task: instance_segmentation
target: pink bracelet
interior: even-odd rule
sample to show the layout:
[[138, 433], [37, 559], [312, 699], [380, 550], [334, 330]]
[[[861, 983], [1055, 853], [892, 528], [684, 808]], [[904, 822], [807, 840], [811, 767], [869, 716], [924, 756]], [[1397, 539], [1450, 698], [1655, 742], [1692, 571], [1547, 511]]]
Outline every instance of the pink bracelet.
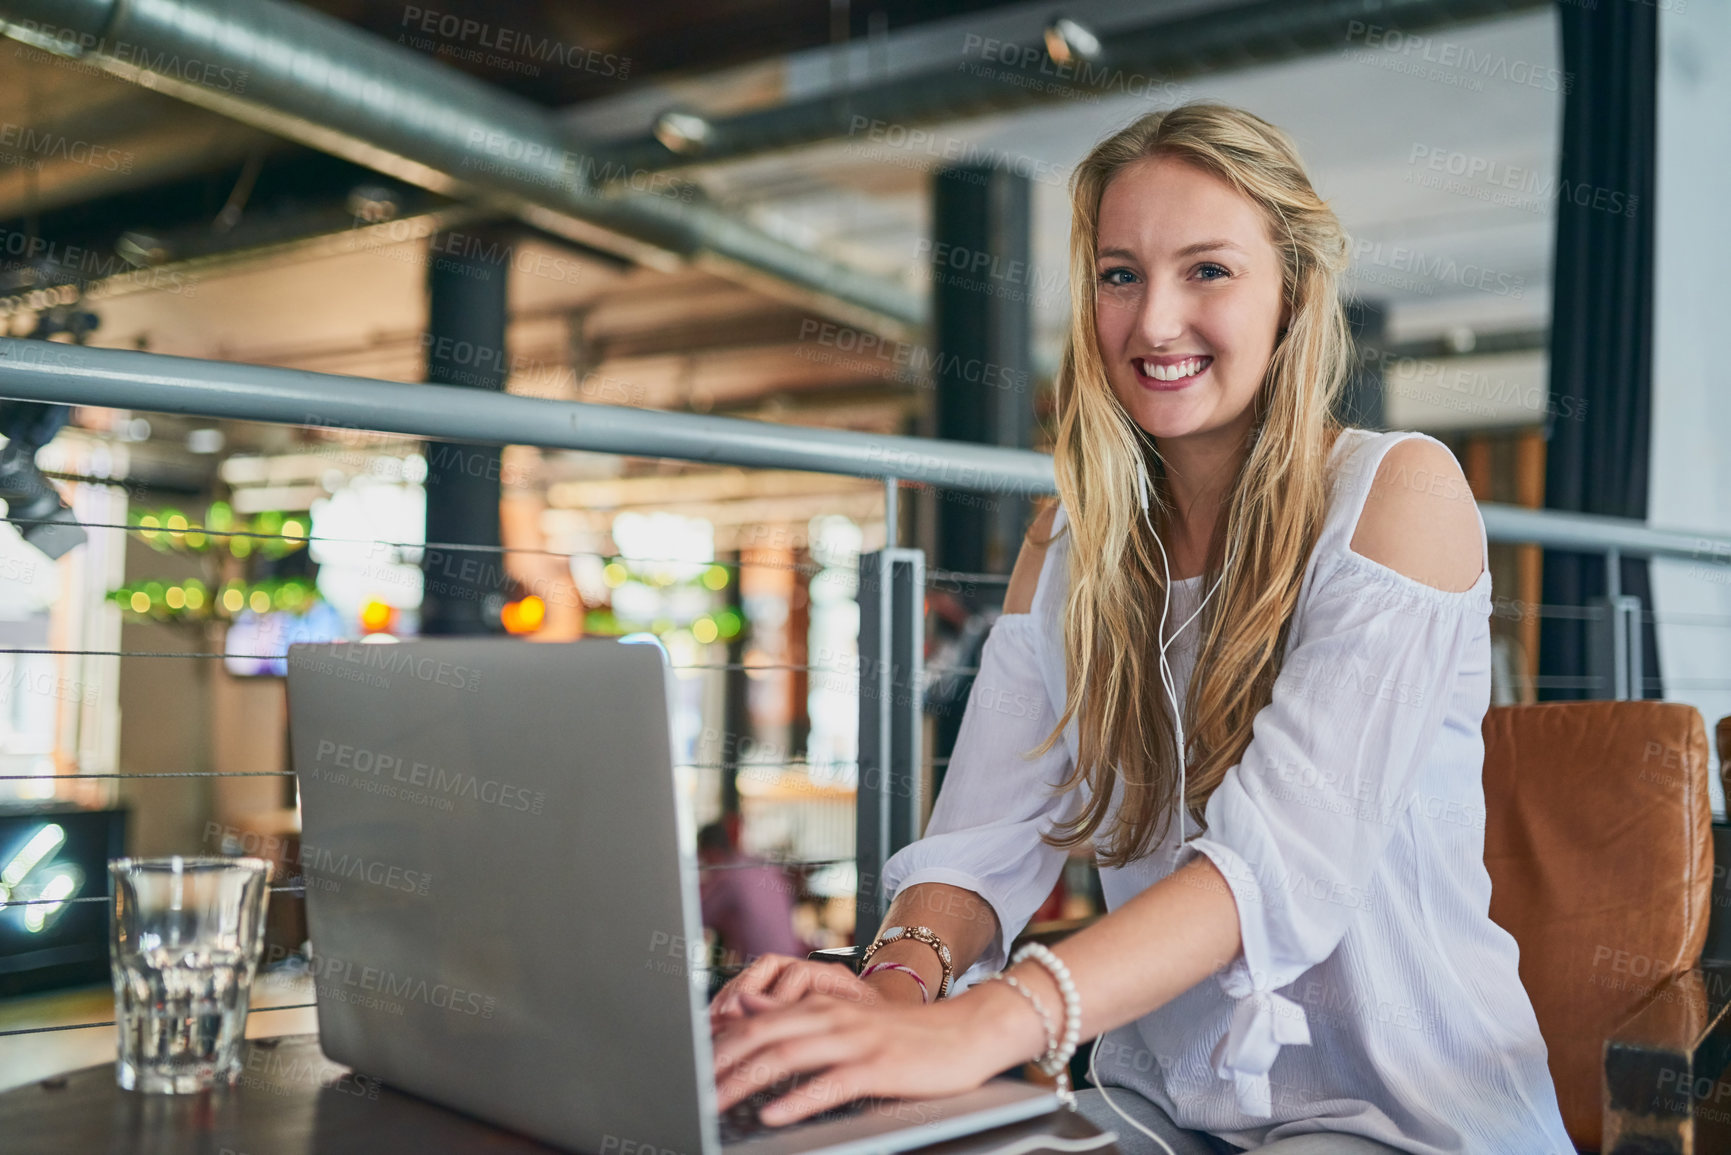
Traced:
[[926, 984], [916, 970], [904, 964], [886, 961], [872, 964], [864, 969], [859, 976], [862, 980], [874, 972], [880, 970], [895, 970], [904, 972], [911, 976], [919, 986], [922, 992], [922, 1001], [925, 1005], [930, 1003], [929, 991]]

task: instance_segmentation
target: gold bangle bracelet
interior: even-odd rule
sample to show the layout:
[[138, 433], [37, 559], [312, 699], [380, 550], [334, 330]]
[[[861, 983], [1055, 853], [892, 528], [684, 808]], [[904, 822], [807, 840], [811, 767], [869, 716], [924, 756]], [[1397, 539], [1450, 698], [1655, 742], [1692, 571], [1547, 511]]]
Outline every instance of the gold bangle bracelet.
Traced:
[[936, 998], [940, 999], [946, 996], [952, 983], [953, 971], [951, 952], [938, 935], [927, 926], [889, 927], [869, 946], [861, 959], [861, 969], [865, 967], [879, 948], [888, 943], [905, 938], [925, 943], [936, 952], [942, 967], [942, 978]]

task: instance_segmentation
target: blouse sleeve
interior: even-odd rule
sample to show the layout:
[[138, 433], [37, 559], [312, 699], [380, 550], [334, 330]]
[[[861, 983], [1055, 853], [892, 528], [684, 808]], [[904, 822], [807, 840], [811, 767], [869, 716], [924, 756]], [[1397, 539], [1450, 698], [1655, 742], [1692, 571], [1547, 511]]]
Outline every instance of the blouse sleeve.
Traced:
[[1041, 678], [1033, 614], [999, 615], [986, 640], [945, 777], [923, 837], [891, 855], [882, 868], [885, 899], [916, 883], [944, 883], [974, 892], [986, 901], [997, 915], [999, 934], [968, 969], [953, 978], [953, 994], [1003, 967], [1010, 945], [1051, 892], [1068, 854], [1040, 839], [1053, 821], [1069, 821], [1080, 809], [1079, 787], [1059, 796], [1053, 792], [1074, 765], [1062, 736], [1041, 756], [1024, 759], [1023, 754], [1040, 744], [1058, 722]]
[[1345, 548], [1316, 586], [1273, 689], [1271, 700], [1253, 719], [1252, 740], [1205, 805], [1206, 832], [1183, 848], [1208, 857], [1223, 874], [1237, 905], [1243, 953], [1215, 977], [1235, 1005], [1227, 1033], [1213, 1054], [1217, 1075], [1233, 1080], [1239, 1106], [1252, 1115], [1270, 1116], [1269, 1070], [1282, 1045], [1310, 1043], [1303, 1006], [1274, 993], [1329, 956], [1355, 918], [1378, 902], [1371, 882], [1443, 722], [1462, 672], [1488, 665], [1489, 573], [1468, 591], [1439, 591]]

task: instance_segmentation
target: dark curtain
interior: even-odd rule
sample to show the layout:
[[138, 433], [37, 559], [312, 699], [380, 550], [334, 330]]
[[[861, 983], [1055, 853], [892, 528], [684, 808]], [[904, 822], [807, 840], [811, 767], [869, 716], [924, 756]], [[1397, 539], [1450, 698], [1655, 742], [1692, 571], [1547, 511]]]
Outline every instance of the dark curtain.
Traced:
[[[1545, 494], [1547, 508], [1638, 519], [1647, 517], [1653, 328], [1654, 207], [1657, 62], [1657, 8], [1639, 4], [1603, 3], [1593, 7], [1559, 3], [1565, 95], [1557, 194]], [[1581, 606], [1607, 592], [1603, 556], [1547, 549], [1543, 566], [1543, 603], [1556, 606]], [[1587, 674], [1587, 631], [1579, 620], [1545, 618], [1541, 626], [1540, 679], [1579, 679]], [[1624, 558], [1620, 570], [1621, 590], [1653, 608], [1647, 560]], [[1654, 626], [1643, 626], [1644, 697], [1662, 697]], [[1606, 697], [1609, 691], [1552, 686], [1539, 691], [1543, 699]]]

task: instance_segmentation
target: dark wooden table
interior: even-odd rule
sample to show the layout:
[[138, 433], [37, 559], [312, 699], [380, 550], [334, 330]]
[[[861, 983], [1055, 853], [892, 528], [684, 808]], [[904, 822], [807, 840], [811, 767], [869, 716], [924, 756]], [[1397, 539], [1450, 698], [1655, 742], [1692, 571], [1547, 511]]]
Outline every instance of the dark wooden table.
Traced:
[[[323, 1057], [315, 1034], [248, 1040], [237, 1085], [194, 1095], [148, 1095], [119, 1089], [111, 1062], [0, 1094], [0, 1150], [6, 1155], [315, 1155], [542, 1155], [559, 1150], [379, 1084]], [[1068, 1111], [922, 1149], [922, 1155], [981, 1155], [1030, 1134], [1084, 1138], [1100, 1133], [1082, 1117]], [[1101, 1146], [1088, 1154], [1117, 1155], [1115, 1146]]]

